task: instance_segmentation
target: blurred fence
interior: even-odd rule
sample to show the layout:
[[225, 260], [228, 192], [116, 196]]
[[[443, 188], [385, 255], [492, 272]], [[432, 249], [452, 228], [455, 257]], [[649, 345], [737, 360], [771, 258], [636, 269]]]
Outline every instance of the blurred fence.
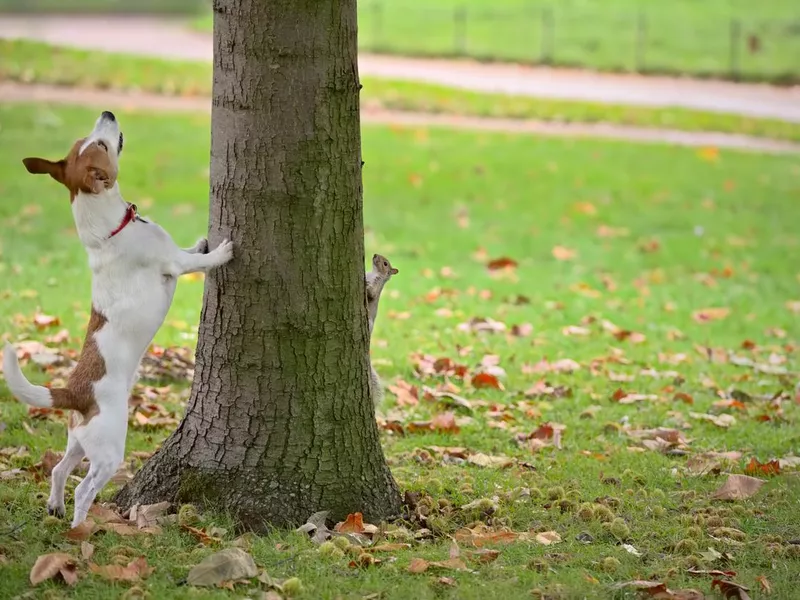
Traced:
[[391, 0], [365, 0], [359, 4], [360, 49], [367, 51], [414, 55], [447, 56], [539, 64], [582, 67], [627, 72], [678, 74], [791, 83], [800, 82], [800, 7], [795, 19], [710, 18], [702, 10], [673, 12], [663, 6], [655, 10], [626, 13], [615, 12], [605, 9], [562, 6], [533, 6], [516, 10], [465, 3], [446, 8], [410, 6]]

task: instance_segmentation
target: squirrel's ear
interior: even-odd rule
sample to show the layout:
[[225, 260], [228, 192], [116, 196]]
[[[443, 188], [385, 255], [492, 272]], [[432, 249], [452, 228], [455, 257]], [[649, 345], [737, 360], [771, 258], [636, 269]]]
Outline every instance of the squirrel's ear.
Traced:
[[395, 275], [400, 272], [399, 271], [397, 268], [393, 268], [390, 270], [390, 274], [393, 275]]

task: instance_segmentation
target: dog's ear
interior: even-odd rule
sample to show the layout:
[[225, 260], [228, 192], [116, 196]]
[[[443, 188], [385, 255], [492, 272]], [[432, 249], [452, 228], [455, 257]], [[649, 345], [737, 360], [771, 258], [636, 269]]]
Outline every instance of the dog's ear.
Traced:
[[60, 183], [64, 183], [65, 169], [66, 161], [62, 160], [56, 162], [41, 158], [35, 157], [29, 157], [22, 160], [22, 162], [30, 174], [47, 174]]
[[110, 178], [108, 174], [104, 169], [97, 167], [88, 167], [83, 181], [84, 189], [94, 194], [98, 194], [104, 191]]

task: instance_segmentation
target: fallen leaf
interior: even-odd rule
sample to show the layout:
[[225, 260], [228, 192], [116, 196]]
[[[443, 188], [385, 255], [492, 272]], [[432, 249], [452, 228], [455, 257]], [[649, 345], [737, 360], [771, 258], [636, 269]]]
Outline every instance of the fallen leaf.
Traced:
[[57, 317], [44, 314], [37, 312], [33, 318], [33, 322], [37, 329], [42, 330], [51, 327], [58, 326], [60, 323], [60, 319]]
[[504, 388], [502, 384], [496, 376], [485, 372], [474, 375], [471, 379], [472, 386], [477, 389], [490, 388], [499, 390], [503, 390]]
[[483, 467], [493, 467], [504, 468], [513, 465], [514, 462], [512, 458], [505, 456], [494, 456], [481, 453], [476, 453], [467, 457], [467, 462]]
[[560, 261], [565, 261], [574, 259], [577, 255], [576, 251], [563, 246], [557, 245], [552, 249], [552, 253], [553, 257]]
[[362, 513], [358, 512], [349, 514], [344, 522], [340, 522], [334, 527], [334, 531], [342, 533], [365, 533], [365, 525], [363, 522], [363, 517]]
[[170, 502], [165, 501], [160, 503], [138, 506], [135, 514], [132, 508], [130, 520], [135, 521], [138, 528], [141, 529], [157, 525], [160, 518], [163, 517], [170, 508], [172, 506]]
[[423, 559], [419, 558], [412, 558], [409, 565], [408, 570], [411, 573], [417, 574], [425, 572], [429, 568], [430, 564], [429, 562]]
[[516, 260], [506, 257], [490, 260], [487, 264], [487, 268], [492, 271], [497, 270], [509, 268], [515, 268], [519, 265]]
[[647, 596], [659, 600], [704, 600], [705, 596], [697, 590], [692, 589], [674, 590], [668, 589], [664, 583], [644, 580], [636, 580], [613, 585], [612, 589], [618, 590], [628, 588], [633, 588]]
[[721, 428], [728, 428], [736, 423], [736, 419], [732, 415], [726, 414], [715, 415], [702, 413], [690, 412], [689, 416], [695, 419], [708, 421]]
[[77, 565], [75, 559], [69, 555], [64, 553], [50, 553], [38, 557], [30, 572], [30, 583], [35, 586], [49, 579], [62, 580], [68, 585], [72, 586], [76, 583], [78, 578], [77, 571]]
[[89, 543], [90, 542], [82, 541], [80, 548], [81, 552], [81, 556], [83, 560], [88, 560], [92, 557], [95, 548], [93, 544]]
[[705, 323], [716, 320], [721, 320], [727, 317], [731, 312], [729, 308], [721, 308], [706, 308], [695, 311], [692, 316], [695, 321], [699, 323]]
[[560, 543], [562, 540], [561, 536], [555, 531], [549, 531], [536, 534], [534, 539], [539, 543], [543, 545], [550, 545]]
[[97, 529], [96, 524], [90, 520], [86, 520], [77, 526], [69, 530], [64, 534], [66, 538], [72, 541], [86, 541]]
[[756, 581], [760, 584], [762, 590], [765, 594], [769, 595], [772, 593], [772, 589], [771, 584], [764, 574], [756, 577]]
[[198, 541], [204, 545], [209, 546], [216, 544], [222, 543], [222, 539], [211, 535], [203, 528], [197, 528], [184, 524], [180, 527], [195, 537]]
[[125, 566], [115, 564], [100, 566], [90, 562], [89, 567], [93, 573], [111, 581], [122, 581], [135, 582], [146, 578], [152, 573], [153, 569], [148, 567], [146, 559], [143, 555], [131, 561]]
[[231, 581], [243, 579], [249, 579], [258, 575], [258, 570], [251, 555], [239, 548], [228, 548], [207, 557], [200, 563], [191, 569], [187, 577], [187, 584], [197, 586], [213, 586], [225, 581]]
[[482, 525], [477, 528], [462, 528], [456, 531], [454, 535], [455, 539], [460, 543], [478, 548], [490, 545], [503, 545], [515, 542], [518, 538], [519, 534], [509, 530], [497, 530], [491, 529], [484, 525]]
[[695, 568], [691, 568], [686, 571], [690, 574], [695, 575], [701, 575], [719, 577], [734, 577], [738, 574], [734, 571], [710, 570], [700, 570]]
[[496, 560], [500, 555], [500, 551], [495, 549], [479, 549], [468, 553], [468, 555], [471, 559], [476, 561], [480, 563], [487, 564], [492, 562]]
[[98, 504], [93, 504], [87, 513], [99, 524], [108, 523], [118, 523], [123, 524], [127, 521], [118, 513], [111, 509]]
[[712, 591], [715, 587], [719, 588], [720, 593], [728, 600], [750, 600], [751, 597], [748, 595], [749, 588], [735, 582], [716, 579], [714, 579], [711, 585]]
[[435, 414], [431, 420], [429, 428], [435, 431], [455, 433], [459, 433], [460, 429], [456, 423], [455, 414], [451, 411]]
[[760, 463], [757, 458], [752, 457], [750, 461], [744, 470], [746, 474], [751, 476], [762, 475], [775, 475], [780, 474], [780, 462], [777, 460], [772, 460], [767, 463]]
[[748, 498], [756, 494], [766, 481], [744, 475], [729, 475], [727, 481], [718, 489], [713, 493], [712, 498], [720, 500], [738, 500]]

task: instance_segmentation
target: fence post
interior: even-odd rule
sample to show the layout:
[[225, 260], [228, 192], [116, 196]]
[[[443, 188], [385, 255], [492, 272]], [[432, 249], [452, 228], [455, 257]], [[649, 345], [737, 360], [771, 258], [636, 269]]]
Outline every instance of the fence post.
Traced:
[[454, 8], [454, 48], [456, 56], [463, 56], [467, 54], [466, 26], [467, 24], [467, 7], [464, 5], [459, 5]]
[[380, 51], [382, 39], [383, 5], [383, 0], [375, 0], [372, 6], [373, 8], [373, 17], [374, 21], [373, 32], [373, 47], [371, 50], [374, 52]]
[[731, 19], [730, 24], [730, 37], [729, 60], [729, 72], [732, 79], [737, 80], [739, 79], [740, 71], [740, 58], [741, 36], [741, 22], [737, 19]]
[[635, 71], [639, 73], [643, 72], [646, 67], [647, 32], [647, 14], [642, 10], [638, 15], [637, 23], [636, 44], [636, 56]]
[[554, 19], [553, 12], [551, 7], [546, 7], [542, 10], [541, 19], [541, 39], [540, 62], [543, 64], [550, 64], [553, 62], [554, 48]]

